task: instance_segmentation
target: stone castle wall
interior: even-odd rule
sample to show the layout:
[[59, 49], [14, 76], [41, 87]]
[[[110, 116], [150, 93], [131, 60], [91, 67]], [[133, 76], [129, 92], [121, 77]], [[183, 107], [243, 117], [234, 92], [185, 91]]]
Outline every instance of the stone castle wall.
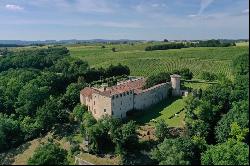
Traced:
[[167, 97], [168, 92], [169, 88], [169, 84], [165, 83], [163, 84], [157, 85], [157, 87], [153, 87], [149, 89], [145, 90], [141, 93], [135, 95], [134, 98], [134, 109], [138, 110], [142, 110], [147, 108], [150, 107], [150, 106], [158, 103], [164, 99], [168, 98]]

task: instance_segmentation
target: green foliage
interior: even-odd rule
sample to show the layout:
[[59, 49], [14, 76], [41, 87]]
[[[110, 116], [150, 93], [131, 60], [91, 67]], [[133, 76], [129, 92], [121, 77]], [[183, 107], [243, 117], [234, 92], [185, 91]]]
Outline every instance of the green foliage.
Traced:
[[80, 104], [78, 104], [74, 107], [73, 112], [73, 116], [78, 120], [76, 121], [81, 122], [83, 118], [84, 113], [87, 112], [88, 109], [87, 106], [84, 106]]
[[199, 164], [199, 152], [202, 150], [198, 148], [200, 148], [201, 144], [196, 143], [190, 139], [186, 138], [178, 138], [174, 139], [165, 139], [164, 141], [151, 151], [152, 160], [153, 159], [154, 159], [158, 161], [160, 165], [184, 165], [195, 164], [195, 165]]
[[155, 125], [155, 135], [159, 140], [161, 142], [166, 138], [170, 138], [170, 132], [168, 126], [165, 122], [164, 120], [158, 120], [156, 124]]
[[166, 140], [159, 146], [158, 144], [158, 148], [154, 149], [151, 153], [152, 154], [152, 158], [158, 161], [159, 163], [159, 165], [186, 165], [190, 164], [188, 160], [187, 162], [184, 158], [184, 153], [179, 151], [176, 146], [172, 143], [173, 144], [165, 142], [168, 140]]
[[240, 129], [242, 128], [236, 123], [238, 122], [233, 122], [231, 125], [231, 131], [230, 136], [234, 139], [240, 142], [245, 140], [245, 138], [249, 132], [249, 128]]
[[75, 83], [71, 83], [67, 88], [65, 93], [62, 98], [61, 101], [63, 103], [63, 107], [66, 108], [70, 109], [68, 110], [73, 110], [74, 107], [78, 104], [79, 104], [80, 100], [79, 99], [79, 94], [82, 89], [86, 87], [86, 84], [82, 83], [81, 84]]
[[[47, 49], [36, 49], [20, 51], [20, 50], [11, 51], [10, 55], [2, 56], [0, 58], [0, 112], [5, 114], [1, 115], [2, 121], [0, 134], [1, 136], [1, 151], [17, 146], [24, 142], [35, 138], [41, 134], [48, 131], [57, 123], [63, 123], [68, 122], [69, 113], [79, 102], [79, 91], [86, 86], [84, 81], [79, 84], [69, 84], [77, 80], [78, 76], [83, 76], [86, 72], [88, 68], [88, 64], [86, 62], [68, 57], [68, 52], [67, 48], [51, 47]], [[8, 115], [15, 114], [12, 116]]]
[[230, 127], [233, 122], [235, 122], [242, 128], [248, 128], [249, 120], [249, 106], [248, 101], [239, 101], [241, 102], [237, 102], [233, 103], [232, 109], [230, 109], [228, 113], [224, 115], [218, 123], [216, 127], [216, 136], [217, 142], [221, 143], [226, 141], [229, 137], [230, 138], [231, 127]]
[[191, 69], [185, 68], [184, 68], [180, 70], [175, 70], [170, 73], [175, 74], [181, 75], [182, 78], [186, 80], [191, 80], [193, 77], [193, 73], [189, 70]]
[[68, 50], [65, 48], [59, 48], [53, 47], [55, 48], [44, 49], [40, 49], [29, 51], [30, 50], [17, 52], [15, 54], [10, 56], [6, 56], [0, 57], [0, 72], [3, 71], [5, 71], [11, 68], [15, 69], [18, 68], [29, 68], [44, 69], [44, 68], [52, 66], [56, 61], [64, 57], [68, 56]]
[[247, 144], [231, 139], [224, 143], [215, 145], [210, 147], [206, 152], [202, 154], [202, 156], [201, 160], [203, 165], [249, 165], [249, 148]]
[[0, 114], [0, 152], [2, 152], [10, 148], [15, 147], [20, 144], [23, 140], [23, 134], [21, 129], [20, 124], [18, 120], [15, 120], [13, 116], [10, 116], [10, 117], [1, 113]]
[[124, 66], [119, 63], [117, 66], [110, 65], [106, 70], [106, 73], [107, 77], [117, 76], [126, 75], [130, 75], [130, 69], [126, 66]]
[[60, 108], [60, 100], [57, 98], [50, 97], [45, 103], [42, 107], [38, 108], [36, 115], [38, 124], [43, 130], [43, 132], [51, 129], [55, 123], [60, 123], [67, 122], [68, 120], [68, 111]]
[[83, 76], [86, 72], [88, 68], [88, 63], [84, 61], [77, 59], [71, 58], [65, 58], [57, 61], [49, 70], [58, 73], [62, 73], [67, 79], [68, 80], [75, 80], [79, 77], [77, 76]]
[[67, 151], [63, 149], [60, 148], [59, 145], [50, 142], [43, 145], [42, 145], [37, 149], [35, 151], [33, 155], [28, 161], [28, 165], [65, 165], [69, 164], [67, 160]]
[[25, 135], [24, 140], [26, 141], [36, 137], [40, 135], [39, 134], [41, 129], [41, 127], [36, 120], [37, 119], [34, 119], [28, 116], [26, 116], [21, 122], [20, 124], [22, 132], [26, 134]]
[[237, 75], [245, 75], [247, 74], [248, 76], [249, 70], [249, 54], [243, 54], [239, 56], [238, 56], [234, 59], [233, 63], [232, 67], [233, 65], [234, 73]]
[[104, 79], [119, 76], [126, 75], [130, 75], [130, 69], [125, 65], [121, 65], [119, 62], [119, 64], [115, 66], [111, 64], [107, 69], [102, 68], [94, 69], [96, 68], [87, 69], [89, 70], [85, 73], [84, 78], [87, 83], [92, 83], [90, 82], [96, 81], [102, 79]]
[[182, 43], [168, 43], [170, 44], [155, 45], [151, 46], [147, 46], [145, 49], [145, 51], [161, 50], [176, 49], [186, 48], [186, 46]]
[[200, 76], [201, 79], [209, 81], [215, 81], [217, 79], [217, 75], [209, 72], [202, 72]]
[[5, 71], [0, 73], [0, 112], [3, 112], [9, 115], [16, 112], [14, 107], [17, 100], [18, 94], [19, 92], [27, 82], [37, 77], [39, 73], [39, 71], [37, 70], [25, 69], [21, 69], [15, 70], [11, 69], [7, 71]]
[[197, 42], [199, 43], [191, 43], [187, 44], [190, 45], [192, 47], [224, 47], [235, 46], [235, 43], [231, 42], [233, 43], [227, 42], [221, 42], [220, 40], [216, 40], [212, 39], [213, 40], [201, 41]]
[[79, 143], [75, 142], [73, 142], [70, 147], [71, 156], [72, 155], [77, 155], [80, 151], [80, 147]]
[[147, 78], [146, 82], [143, 88], [146, 89], [158, 84], [163, 83], [169, 82], [170, 80], [170, 74], [168, 73], [158, 73], [160, 74], [149, 76], [148, 79]]
[[114, 52], [118, 51], [116, 49], [116, 48], [113, 47], [112, 50]]

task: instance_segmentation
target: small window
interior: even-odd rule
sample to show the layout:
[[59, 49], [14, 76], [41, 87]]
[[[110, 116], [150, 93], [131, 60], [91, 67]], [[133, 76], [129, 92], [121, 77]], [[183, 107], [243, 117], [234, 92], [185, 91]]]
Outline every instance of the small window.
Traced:
[[114, 115], [114, 112], [112, 110], [112, 115]]
[[94, 100], [94, 104], [95, 106], [95, 102]]
[[94, 108], [94, 114], [96, 114], [96, 110]]
[[123, 95], [124, 96], [127, 94], [124, 92]]
[[106, 109], [104, 109], [104, 112], [106, 112]]
[[120, 96], [116, 95], [116, 99], [117, 98]]
[[116, 97], [112, 96], [112, 100], [113, 99]]
[[122, 97], [122, 94], [120, 94], [120, 97]]
[[129, 95], [129, 92], [127, 92], [127, 95]]
[[122, 119], [122, 115], [121, 113], [121, 117]]

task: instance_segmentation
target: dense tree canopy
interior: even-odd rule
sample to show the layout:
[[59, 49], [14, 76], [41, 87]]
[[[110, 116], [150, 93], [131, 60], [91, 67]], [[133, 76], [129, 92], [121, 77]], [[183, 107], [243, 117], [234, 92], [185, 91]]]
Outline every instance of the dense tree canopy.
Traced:
[[67, 151], [63, 149], [60, 148], [59, 145], [50, 142], [43, 145], [42, 145], [37, 149], [35, 151], [33, 155], [28, 161], [28, 165], [66, 165], [70, 163], [67, 160]]
[[158, 84], [163, 83], [169, 82], [170, 80], [170, 73], [163, 73], [165, 72], [154, 75], [148, 77], [146, 81], [146, 84], [144, 85], [144, 89], [146, 89]]
[[195, 47], [223, 47], [236, 46], [236, 44], [232, 42], [221, 42], [220, 40], [216, 40], [212, 39], [214, 40], [199, 41], [198, 43], [188, 43], [188, 46]]
[[202, 154], [202, 158], [201, 160], [203, 165], [249, 165], [249, 148], [247, 144], [234, 140], [230, 140], [224, 143], [215, 145], [210, 147], [206, 152]]
[[[92, 72], [87, 62], [77, 59], [71, 57], [68, 50], [64, 47], [50, 47], [47, 49], [42, 48], [18, 50], [13, 51], [7, 50], [9, 52], [0, 56], [0, 112], [1, 116], [0, 129], [1, 151], [5, 151], [10, 148], [17, 146], [24, 142], [37, 137], [41, 134], [51, 130], [55, 124], [69, 122], [72, 112], [76, 105], [80, 103], [79, 96], [80, 90], [87, 86], [94, 81], [99, 80], [101, 75], [104, 78], [124, 75], [128, 75], [130, 72], [128, 67], [120, 65], [110, 67], [106, 69], [101, 68], [97, 69], [97, 72]], [[74, 113], [80, 121], [81, 109], [76, 109]], [[84, 122], [84, 123], [88, 123], [92, 121]]]
[[179, 49], [187, 47], [186, 46], [186, 45], [182, 43], [169, 43], [167, 44], [155, 45], [151, 46], [147, 46], [145, 49], [145, 51], [162, 50], [175, 49]]

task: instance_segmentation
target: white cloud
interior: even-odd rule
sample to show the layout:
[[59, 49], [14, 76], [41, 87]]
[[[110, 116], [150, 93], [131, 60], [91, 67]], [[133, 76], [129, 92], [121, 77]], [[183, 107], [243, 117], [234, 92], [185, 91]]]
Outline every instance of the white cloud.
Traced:
[[7, 4], [5, 7], [6, 9], [15, 11], [19, 11], [25, 9], [23, 7], [16, 5], [11, 4]]
[[23, 19], [19, 19], [14, 22], [10, 20], [8, 21], [6, 21], [2, 24], [0, 21], [0, 25], [25, 25], [23, 24], [30, 25], [51, 25], [68, 26], [87, 27], [102, 27], [119, 28], [141, 28], [143, 27], [140, 23], [136, 22], [123, 22], [105, 21], [97, 21], [83, 20], [85, 21], [79, 20], [43, 20], [39, 20], [27, 19], [29, 20]]
[[190, 14], [190, 15], [187, 16], [189, 17], [196, 17], [198, 15], [194, 14]]
[[244, 14], [248, 14], [249, 13], [249, 9], [246, 9], [241, 12]]
[[193, 17], [201, 16], [204, 11], [207, 7], [209, 7], [210, 4], [213, 3], [214, 0], [201, 0], [200, 3], [200, 8], [197, 14], [189, 14], [188, 17], [195, 18]]
[[198, 13], [198, 15], [201, 15], [206, 8], [212, 3], [213, 3], [214, 0], [201, 0], [200, 9]]
[[152, 4], [152, 7], [159, 7], [159, 4], [155, 3], [156, 4]]

